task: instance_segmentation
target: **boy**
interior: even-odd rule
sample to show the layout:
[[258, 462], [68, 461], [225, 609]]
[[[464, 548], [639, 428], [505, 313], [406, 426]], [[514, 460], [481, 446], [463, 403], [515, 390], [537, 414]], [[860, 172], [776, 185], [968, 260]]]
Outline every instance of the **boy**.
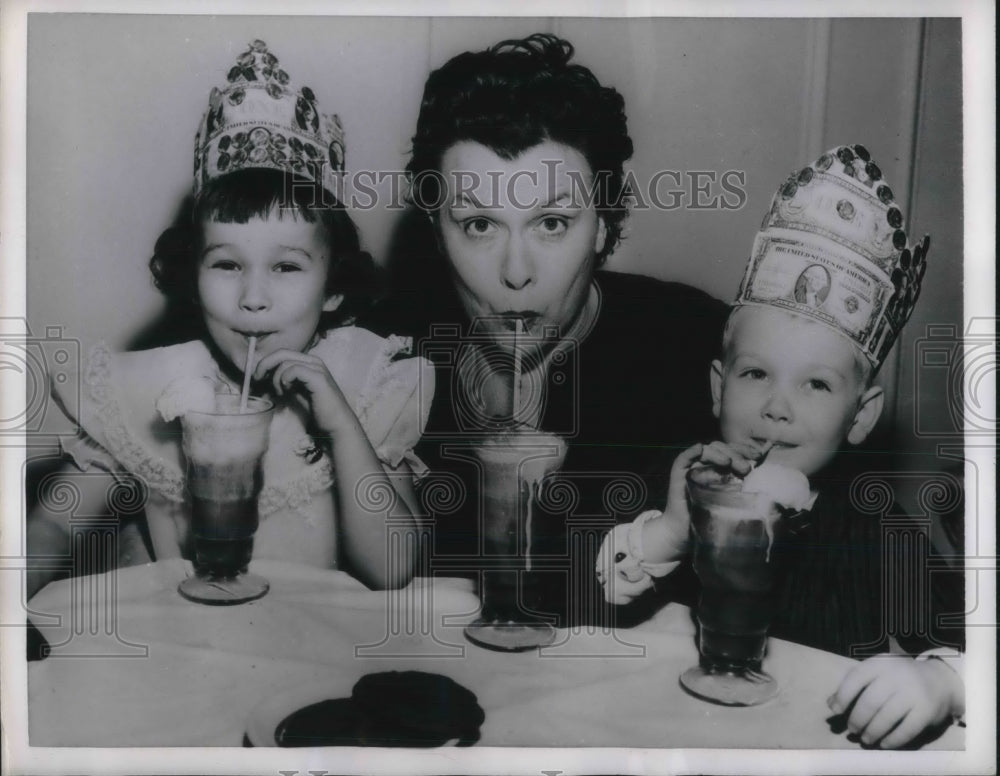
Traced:
[[[679, 456], [673, 467], [666, 511], [642, 513], [632, 525], [617, 526], [604, 541], [596, 569], [609, 601], [619, 604], [630, 602], [681, 563], [690, 524], [685, 492], [686, 470], [697, 461], [744, 476], [763, 458], [805, 473], [817, 495], [803, 529], [794, 540], [794, 556], [771, 634], [843, 654], [871, 654], [886, 641], [882, 604], [897, 602], [901, 592], [912, 593], [922, 581], [923, 567], [887, 581], [897, 566], [882, 562], [883, 524], [876, 516], [860, 512], [839, 449], [865, 441], [882, 412], [883, 391], [871, 382], [913, 308], [925, 269], [929, 240], [908, 249], [902, 216], [866, 148], [844, 146], [824, 154], [815, 164], [793, 174], [779, 189], [755, 242], [749, 264], [724, 332], [722, 358], [713, 362], [710, 376], [713, 408], [724, 441], [695, 446]], [[890, 748], [905, 745], [925, 730], [964, 713], [964, 689], [955, 660], [941, 660], [940, 637], [909, 631], [899, 643], [919, 657], [879, 655], [851, 669], [827, 704], [835, 714], [846, 714], [848, 728], [866, 744]], [[823, 293], [803, 294], [802, 289], [821, 274], [826, 281]]]

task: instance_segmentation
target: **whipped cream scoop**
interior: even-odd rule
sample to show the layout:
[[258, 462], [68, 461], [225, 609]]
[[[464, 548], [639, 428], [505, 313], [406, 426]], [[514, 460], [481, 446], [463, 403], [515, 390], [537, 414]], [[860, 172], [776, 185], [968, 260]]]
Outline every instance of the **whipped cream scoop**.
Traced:
[[219, 384], [216, 380], [206, 376], [198, 377], [180, 377], [169, 383], [163, 392], [157, 399], [155, 405], [157, 410], [166, 422], [170, 422], [191, 412], [202, 412], [209, 413], [214, 412], [216, 403], [215, 398]]
[[765, 495], [782, 508], [801, 510], [809, 507], [812, 499], [809, 483], [805, 475], [797, 470], [775, 463], [764, 462], [756, 467], [744, 478], [742, 488], [744, 492]]

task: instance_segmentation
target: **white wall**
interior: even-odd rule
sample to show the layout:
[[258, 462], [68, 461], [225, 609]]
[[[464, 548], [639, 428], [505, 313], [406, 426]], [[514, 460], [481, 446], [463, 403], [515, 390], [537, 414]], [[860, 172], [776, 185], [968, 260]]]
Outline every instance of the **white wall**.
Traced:
[[[52, 15], [31, 16], [28, 43], [28, 313], [34, 331], [57, 324], [86, 347], [100, 338], [122, 348], [163, 309], [146, 267], [155, 239], [170, 220], [190, 181], [193, 137], [211, 86], [220, 85], [235, 58], [253, 38], [264, 38], [296, 83], [312, 86], [324, 111], [340, 113], [347, 133], [347, 165], [352, 169], [403, 169], [426, 75], [455, 53], [538, 31], [556, 31], [576, 44], [579, 60], [624, 94], [636, 152], [631, 165], [641, 183], [660, 170], [746, 173], [747, 203], [739, 210], [652, 209], [634, 214], [623, 247], [611, 258], [610, 268], [688, 282], [727, 300], [734, 295], [756, 229], [775, 189], [785, 176], [836, 144], [860, 142], [868, 146], [904, 207], [914, 199], [913, 232], [932, 232], [934, 242], [924, 296], [894, 362], [883, 371], [893, 405], [888, 416], [904, 427], [903, 444], [925, 453], [929, 445], [912, 433], [914, 392], [913, 344], [928, 322], [961, 322], [962, 234], [960, 27], [956, 20], [677, 20], [312, 18]], [[354, 214], [375, 257], [384, 255], [398, 213], [377, 209]], [[922, 412], [946, 412], [941, 397], [925, 397]]]

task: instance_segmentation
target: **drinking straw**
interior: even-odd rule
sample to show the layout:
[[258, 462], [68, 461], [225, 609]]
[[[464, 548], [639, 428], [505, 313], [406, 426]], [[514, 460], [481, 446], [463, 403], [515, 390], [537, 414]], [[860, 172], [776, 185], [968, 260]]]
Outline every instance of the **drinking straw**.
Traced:
[[256, 337], [250, 335], [248, 351], [246, 359], [239, 409], [241, 414], [246, 412], [251, 377], [254, 360], [256, 341]]
[[513, 387], [513, 396], [512, 419], [516, 420], [516, 416], [518, 413], [520, 402], [519, 396], [520, 390], [521, 364], [521, 352], [519, 346], [519, 340], [522, 335], [522, 319], [518, 317], [515, 321], [514, 354]]
[[[523, 321], [518, 317], [515, 321], [514, 344], [514, 358], [512, 402], [512, 421], [516, 422], [520, 401], [521, 353], [519, 345], [522, 334]], [[531, 557], [532, 513], [532, 502], [537, 493], [537, 482], [533, 486], [535, 490], [527, 504], [527, 511], [525, 527], [526, 537], [525, 551], [527, 572], [532, 570]]]
[[755, 459], [750, 462], [750, 471], [752, 471], [758, 466], [762, 464], [775, 443], [774, 440], [766, 440], [763, 444], [754, 443], [756, 448], [755, 452], [759, 453]]
[[539, 483], [532, 483], [531, 494], [527, 502], [527, 512], [525, 524], [525, 547], [524, 551], [525, 557], [525, 570], [529, 572], [533, 570], [531, 557], [533, 528], [532, 524], [533, 520], [533, 511], [532, 506], [535, 500], [538, 496], [539, 488]]

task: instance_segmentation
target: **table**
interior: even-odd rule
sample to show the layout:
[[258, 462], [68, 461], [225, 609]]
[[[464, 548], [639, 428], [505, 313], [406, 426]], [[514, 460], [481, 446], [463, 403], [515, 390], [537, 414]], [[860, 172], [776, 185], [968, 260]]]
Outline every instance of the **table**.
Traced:
[[[348, 697], [357, 679], [370, 671], [419, 670], [447, 675], [475, 692], [486, 714], [480, 746], [859, 749], [857, 742], [832, 726], [825, 701], [853, 660], [772, 638], [765, 667], [781, 684], [780, 696], [756, 708], [727, 708], [699, 701], [682, 691], [677, 676], [697, 661], [693, 624], [688, 609], [671, 603], [642, 625], [609, 633], [598, 629], [561, 630], [554, 646], [525, 653], [493, 653], [465, 642], [461, 627], [475, 616], [479, 603], [468, 580], [421, 577], [400, 591], [370, 591], [343, 572], [318, 570], [269, 561], [254, 561], [251, 569], [271, 581], [271, 592], [256, 602], [230, 607], [203, 606], [182, 599], [175, 587], [191, 570], [187, 561], [171, 560], [51, 584], [30, 601], [30, 618], [53, 647], [49, 658], [28, 665], [29, 733], [31, 746], [241, 746], [250, 710], [265, 699], [290, 688], [323, 684], [333, 697]], [[964, 730], [952, 726], [925, 748], [963, 749]]]

